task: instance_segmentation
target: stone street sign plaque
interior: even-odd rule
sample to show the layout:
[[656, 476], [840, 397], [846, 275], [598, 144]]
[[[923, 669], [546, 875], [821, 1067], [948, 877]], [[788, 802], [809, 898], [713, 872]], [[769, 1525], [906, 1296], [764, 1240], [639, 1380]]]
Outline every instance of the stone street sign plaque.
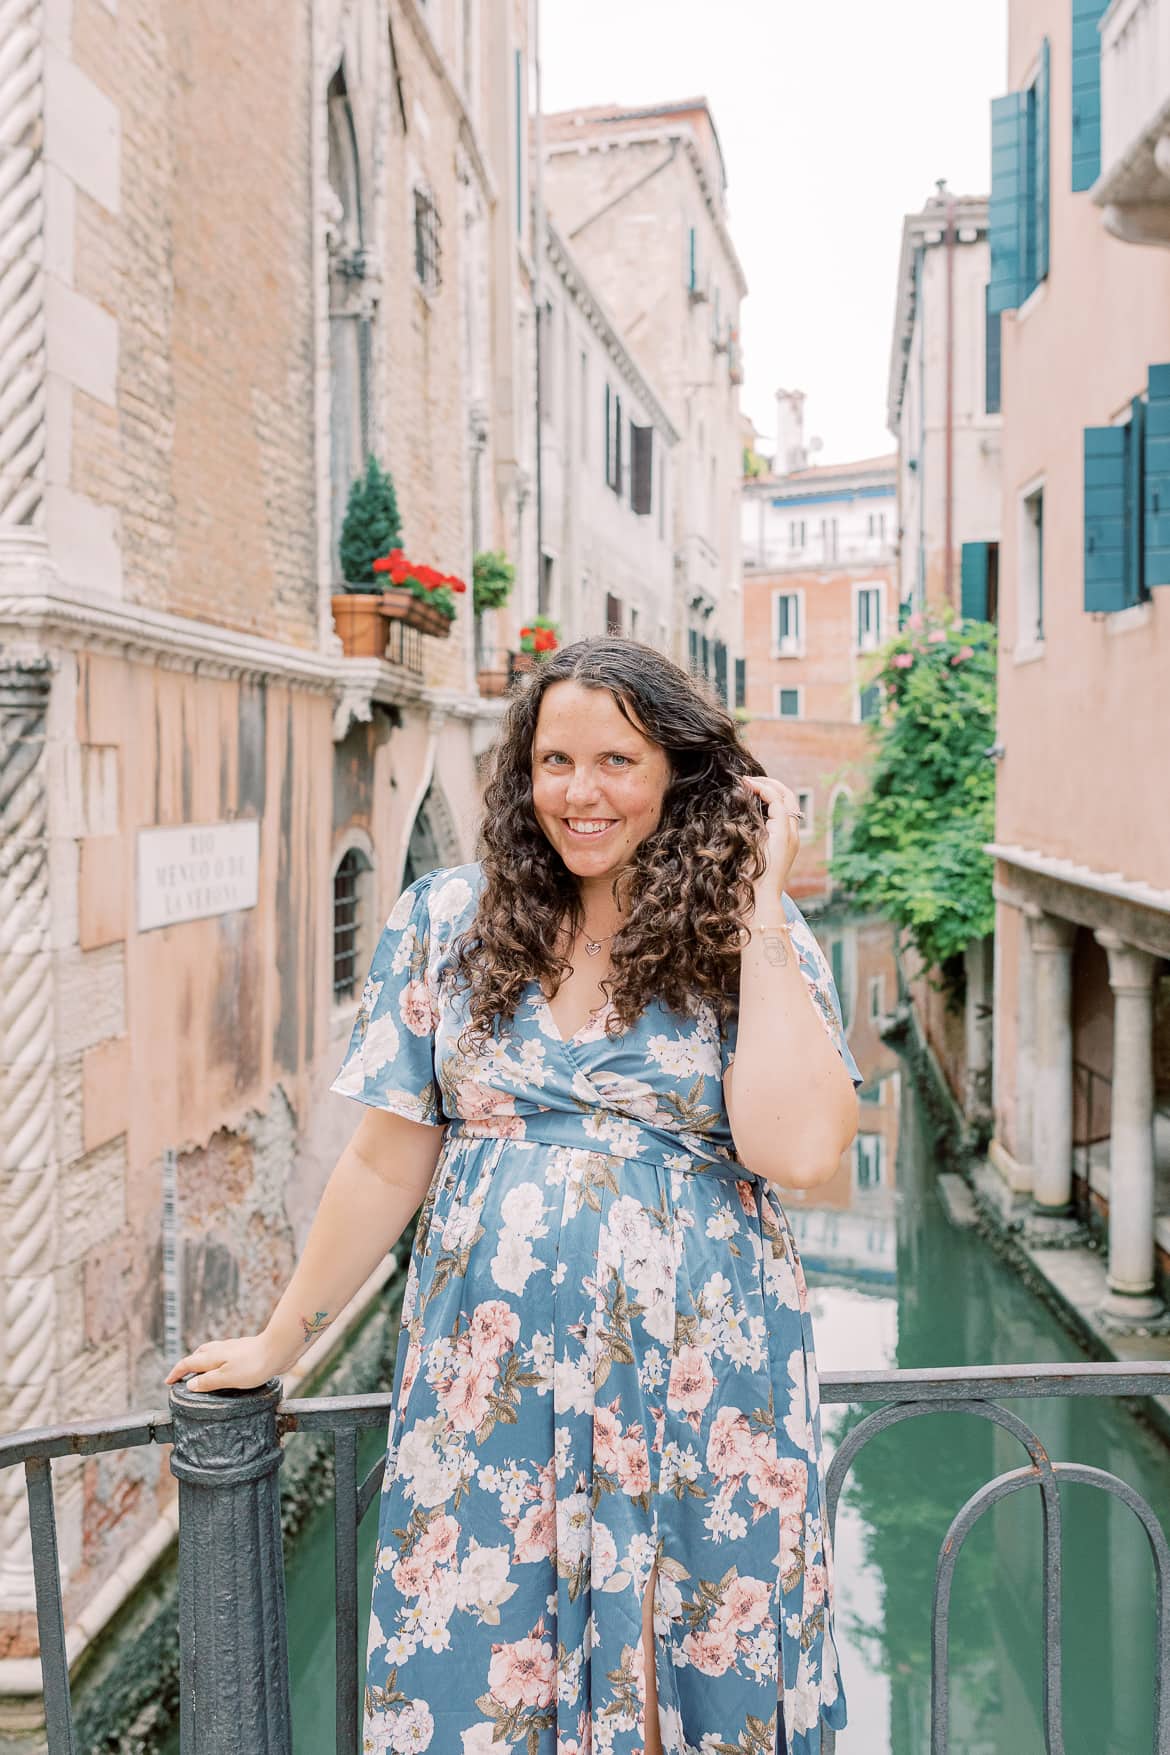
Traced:
[[249, 821], [138, 830], [137, 842], [137, 929], [141, 931], [255, 907], [258, 899], [259, 849], [259, 822]]

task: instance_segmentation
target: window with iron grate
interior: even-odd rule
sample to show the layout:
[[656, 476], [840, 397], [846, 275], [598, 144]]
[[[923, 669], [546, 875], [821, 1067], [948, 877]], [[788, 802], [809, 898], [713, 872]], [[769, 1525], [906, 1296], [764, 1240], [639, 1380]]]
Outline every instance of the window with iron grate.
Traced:
[[415, 277], [426, 292], [436, 292], [441, 284], [441, 221], [433, 197], [423, 187], [414, 190]]
[[361, 927], [359, 885], [361, 874], [368, 867], [357, 849], [349, 848], [335, 870], [333, 889], [333, 998], [336, 1003], [356, 997], [359, 974], [358, 946]]

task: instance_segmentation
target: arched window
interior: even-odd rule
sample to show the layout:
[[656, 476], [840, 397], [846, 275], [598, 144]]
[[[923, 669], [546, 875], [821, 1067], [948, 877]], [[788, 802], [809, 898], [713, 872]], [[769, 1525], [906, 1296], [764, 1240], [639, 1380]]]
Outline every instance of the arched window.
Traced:
[[840, 852], [847, 839], [853, 803], [851, 790], [842, 784], [835, 788], [830, 800], [828, 838], [826, 856], [829, 863]]
[[345, 850], [334, 871], [332, 927], [332, 990], [334, 1005], [341, 1005], [356, 999], [367, 961], [370, 920], [370, 886], [368, 878], [372, 868], [369, 860], [360, 848], [351, 845]]

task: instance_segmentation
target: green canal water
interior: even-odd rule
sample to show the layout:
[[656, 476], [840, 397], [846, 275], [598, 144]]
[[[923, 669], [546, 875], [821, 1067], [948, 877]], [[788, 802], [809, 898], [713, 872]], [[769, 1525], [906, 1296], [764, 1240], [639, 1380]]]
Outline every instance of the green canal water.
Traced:
[[[1082, 1359], [1079, 1348], [977, 1233], [952, 1228], [936, 1194], [937, 1155], [922, 1104], [906, 1071], [863, 1022], [849, 1032], [863, 1071], [885, 1100], [863, 1105], [862, 1129], [872, 1137], [858, 1149], [850, 1176], [788, 1205], [807, 1271], [822, 1371], [1060, 1361]], [[858, 1460], [839, 1513], [836, 1564], [843, 1675], [851, 1725], [838, 1737], [838, 1755], [929, 1755], [931, 1607], [936, 1556], [954, 1512], [986, 1480], [1027, 1460], [1016, 1440], [974, 1416], [947, 1414], [910, 1420], [872, 1441]], [[1143, 1534], [1123, 1506], [1089, 1488], [1062, 1489], [1065, 1755], [1152, 1755], [1154, 1574]], [[951, 1755], [1043, 1755], [1039, 1502], [1024, 1492], [984, 1516], [960, 1557], [952, 1609]], [[331, 1516], [326, 1508], [306, 1525], [287, 1567], [295, 1755], [328, 1755], [334, 1748], [333, 1554]], [[1142, 1492], [1170, 1530], [1170, 1452], [1120, 1407], [1089, 1399], [1010, 1403], [1057, 1460], [1079, 1460], [1115, 1472]], [[862, 933], [859, 983], [857, 929], [846, 921], [821, 932], [844, 987], [868, 987], [882, 952], [871, 927]], [[377, 1506], [365, 1517], [360, 1547], [359, 1650], [365, 1652]], [[824, 1408], [827, 1443], [859, 1417], [857, 1410]], [[367, 1433], [362, 1464], [376, 1462], [383, 1436]], [[892, 949], [887, 943], [884, 993], [894, 995]]]

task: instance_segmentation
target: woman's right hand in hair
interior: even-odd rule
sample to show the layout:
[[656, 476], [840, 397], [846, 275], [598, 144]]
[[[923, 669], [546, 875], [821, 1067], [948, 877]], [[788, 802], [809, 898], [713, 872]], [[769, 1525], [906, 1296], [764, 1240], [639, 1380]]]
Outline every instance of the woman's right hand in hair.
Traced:
[[278, 1349], [271, 1337], [262, 1335], [211, 1340], [204, 1342], [172, 1366], [164, 1382], [170, 1385], [185, 1377], [183, 1388], [195, 1392], [258, 1388], [290, 1368], [294, 1359]]

